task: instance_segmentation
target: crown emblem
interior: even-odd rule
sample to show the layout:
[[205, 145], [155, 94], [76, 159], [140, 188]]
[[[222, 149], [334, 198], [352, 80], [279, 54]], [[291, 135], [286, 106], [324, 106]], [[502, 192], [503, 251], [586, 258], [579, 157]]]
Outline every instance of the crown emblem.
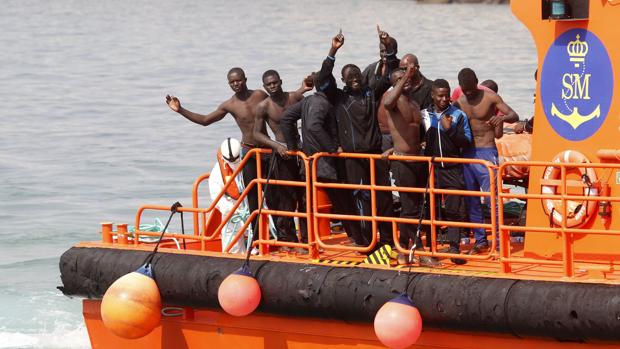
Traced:
[[570, 61], [573, 62], [575, 67], [579, 67], [579, 64], [585, 62], [585, 57], [588, 52], [588, 44], [584, 41], [580, 41], [580, 35], [576, 35], [576, 41], [570, 41], [567, 47], [567, 51], [570, 57]]

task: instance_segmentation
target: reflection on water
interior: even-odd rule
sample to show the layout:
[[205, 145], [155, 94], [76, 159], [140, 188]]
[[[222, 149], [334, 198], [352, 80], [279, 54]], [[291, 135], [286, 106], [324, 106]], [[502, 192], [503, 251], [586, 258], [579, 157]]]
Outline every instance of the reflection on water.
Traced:
[[[169, 204], [177, 200], [188, 204], [193, 178], [209, 169], [214, 160], [213, 151], [224, 137], [240, 135], [231, 117], [204, 129], [169, 111], [162, 98], [169, 93], [179, 96], [185, 107], [206, 114], [231, 95], [224, 76], [233, 65], [245, 68], [250, 88], [259, 88], [262, 72], [270, 68], [280, 71], [286, 89], [296, 89], [306, 73], [318, 69], [329, 47], [331, 37], [341, 28], [346, 36], [345, 46], [339, 52], [336, 69], [349, 62], [364, 66], [378, 58], [378, 47], [375, 29], [377, 22], [398, 40], [400, 55], [411, 51], [419, 56], [422, 72], [430, 79], [442, 77], [454, 84], [458, 71], [467, 65], [477, 71], [480, 80], [491, 78], [499, 82], [501, 95], [523, 118], [532, 115], [533, 74], [536, 62], [533, 42], [525, 28], [512, 16], [508, 6], [470, 5], [419, 5], [412, 1], [374, 1], [368, 0], [299, 2], [295, 1], [181, 1], [5, 0], [0, 15], [0, 80], [0, 93], [4, 96], [0, 132], [0, 217], [3, 223], [0, 232], [0, 266], [5, 266], [0, 283], [0, 307], [11, 304], [21, 309], [16, 322], [0, 317], [0, 331], [28, 333], [54, 332], [57, 315], [54, 310], [68, 308], [72, 314], [78, 312], [79, 302], [49, 295], [58, 284], [56, 259], [76, 240], [96, 238], [99, 221], [132, 222], [135, 209], [142, 203]], [[27, 310], [38, 307], [31, 299], [43, 297], [50, 311], [33, 319]], [[17, 298], [9, 283], [12, 278], [19, 278], [22, 296]], [[78, 328], [80, 316], [70, 318]]]

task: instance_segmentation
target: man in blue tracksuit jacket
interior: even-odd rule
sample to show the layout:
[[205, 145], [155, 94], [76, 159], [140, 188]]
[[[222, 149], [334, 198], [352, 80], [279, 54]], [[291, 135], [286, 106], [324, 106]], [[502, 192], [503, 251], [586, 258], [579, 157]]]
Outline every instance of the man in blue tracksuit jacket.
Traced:
[[[443, 79], [438, 79], [433, 82], [431, 94], [433, 99], [433, 105], [422, 111], [422, 118], [426, 132], [425, 139], [426, 145], [424, 153], [427, 156], [447, 158], [460, 158], [464, 149], [470, 147], [472, 142], [472, 135], [467, 117], [463, 111], [450, 104], [450, 87], [447, 81]], [[462, 164], [443, 162], [435, 162], [435, 187], [443, 189], [465, 190], [465, 185]], [[444, 195], [441, 209], [437, 210], [440, 220], [463, 222], [468, 221], [465, 199], [462, 195]], [[448, 227], [447, 236], [450, 246], [450, 253], [460, 254], [460, 236], [463, 228], [455, 227]], [[453, 257], [452, 261], [456, 264], [464, 264], [466, 260]], [[442, 203], [441, 195], [437, 195], [436, 202]]]

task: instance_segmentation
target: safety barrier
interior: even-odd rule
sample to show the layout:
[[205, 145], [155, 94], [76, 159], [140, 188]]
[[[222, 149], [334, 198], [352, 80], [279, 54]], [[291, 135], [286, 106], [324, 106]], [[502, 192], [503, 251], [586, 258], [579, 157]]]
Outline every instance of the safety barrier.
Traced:
[[[376, 185], [376, 161], [386, 161], [378, 154], [340, 153], [341, 154], [319, 153], [314, 155], [313, 170], [313, 217], [316, 228], [318, 218], [325, 218], [361, 221], [370, 221], [372, 225], [371, 244], [366, 247], [344, 246], [335, 246], [325, 243], [316, 232], [318, 245], [323, 249], [330, 250], [354, 251], [365, 253], [373, 250], [377, 243], [377, 224], [381, 222], [387, 222], [392, 224], [392, 236], [397, 250], [401, 253], [409, 253], [408, 247], [400, 245], [396, 228], [397, 223], [418, 224], [419, 219], [379, 216], [377, 212], [377, 191], [427, 193], [430, 199], [429, 205], [430, 217], [422, 220], [422, 224], [430, 226], [431, 234], [431, 251], [416, 251], [416, 255], [439, 257], [455, 257], [474, 260], [491, 259], [491, 253], [495, 248], [495, 236], [497, 230], [496, 214], [491, 214], [491, 224], [447, 221], [438, 219], [436, 195], [455, 195], [485, 197], [489, 197], [491, 207], [496, 207], [496, 196], [490, 194], [496, 192], [495, 185], [495, 176], [492, 164], [485, 160], [457, 158], [435, 158], [419, 156], [407, 156], [391, 155], [386, 160], [399, 161], [407, 161], [427, 163], [429, 168], [429, 188], [419, 188]], [[478, 255], [468, 255], [437, 252], [437, 228], [442, 226], [449, 227], [472, 228], [483, 228], [491, 230], [492, 246], [489, 253]], [[490, 177], [491, 189], [487, 192], [436, 188], [434, 171], [438, 165], [447, 164], [465, 164], [467, 163], [481, 164], [487, 168]], [[321, 213], [317, 211], [316, 190], [319, 188], [327, 188], [357, 190], [369, 190], [371, 195], [371, 216], [358, 216]], [[370, 180], [369, 185], [342, 183], [331, 183], [319, 182], [316, 176], [316, 168], [319, 158], [331, 157], [369, 160]]]
[[[547, 200], [560, 200], [561, 206], [560, 217], [568, 217], [568, 201], [596, 202], [608, 205], [612, 202], [620, 202], [620, 196], [600, 195], [600, 184], [608, 185], [605, 180], [597, 183], [588, 183], [590, 179], [582, 175], [581, 181], [567, 179], [567, 172], [575, 168], [590, 169], [607, 169], [611, 173], [613, 169], [620, 170], [620, 164], [602, 163], [549, 162], [535, 161], [516, 161], [503, 164], [498, 168], [498, 185], [501, 185], [501, 179], [508, 166], [543, 167], [547, 170], [560, 168], [560, 178], [555, 180], [547, 180], [543, 177], [540, 181], [540, 186], [555, 186], [560, 188], [560, 192], [556, 194], [532, 193], [505, 193], [500, 191], [498, 202], [500, 245], [500, 255], [501, 271], [505, 273], [512, 273], [512, 264], [531, 264], [561, 266], [565, 277], [573, 277], [575, 273], [574, 238], [573, 234], [596, 235], [620, 235], [620, 230], [610, 229], [586, 229], [575, 227], [568, 227], [566, 218], [562, 219], [560, 225], [556, 226], [551, 216], [549, 226], [537, 226], [529, 224], [525, 226], [515, 226], [503, 224], [504, 208], [504, 199], [516, 199], [530, 201], [537, 203]], [[509, 232], [516, 232], [523, 233], [526, 240], [528, 232], [561, 234], [563, 247], [561, 259], [538, 259], [512, 256], [509, 246]], [[568, 185], [576, 187], [592, 187], [597, 186], [598, 195], [576, 195], [568, 193]]]
[[[560, 200], [563, 218], [567, 216], [567, 201], [619, 202], [620, 197], [605, 195], [594, 196], [569, 194], [566, 187], [579, 185], [578, 181], [567, 179], [567, 171], [576, 167], [575, 163], [520, 161], [508, 162], [497, 167], [484, 160], [456, 158], [434, 158], [419, 156], [389, 156], [387, 160], [425, 163], [429, 170], [428, 188], [401, 187], [376, 184], [376, 161], [386, 161], [378, 154], [338, 153], [319, 153], [309, 157], [300, 152], [291, 152], [290, 156], [298, 156], [305, 172], [312, 174], [298, 181], [270, 179], [269, 186], [290, 186], [304, 188], [306, 197], [312, 204], [306, 206], [305, 212], [280, 211], [266, 208], [252, 212], [225, 249], [226, 252], [242, 237], [253, 219], [257, 217], [259, 237], [252, 245], [259, 248], [261, 254], [268, 254], [270, 246], [282, 246], [308, 249], [312, 258], [329, 259], [323, 251], [368, 253], [378, 247], [378, 225], [383, 222], [391, 224], [393, 238], [397, 251], [404, 254], [409, 253], [408, 247], [399, 244], [398, 223], [417, 225], [420, 219], [380, 216], [377, 211], [377, 192], [394, 192], [427, 193], [429, 198], [429, 215], [421, 220], [422, 225], [430, 227], [431, 247], [427, 250], [415, 250], [416, 255], [443, 258], [458, 258], [483, 261], [495, 261], [503, 273], [512, 273], [514, 264], [528, 264], [561, 266], [565, 277], [575, 276], [575, 261], [572, 234], [617, 235], [620, 231], [614, 230], [568, 227], [565, 220], [558, 226], [516, 226], [506, 224], [504, 210], [506, 200], [515, 199], [536, 202], [547, 200]], [[208, 250], [206, 244], [219, 239], [222, 230], [240, 204], [252, 188], [257, 187], [258, 203], [263, 202], [263, 190], [267, 182], [262, 157], [272, 151], [264, 149], [252, 149], [231, 176], [238, 176], [253, 153], [256, 159], [257, 177], [248, 184], [231, 211], [216, 224], [213, 214], [216, 202], [225, 194], [229, 182], [207, 208], [200, 208], [199, 195], [200, 185], [209, 178], [209, 173], [198, 177], [194, 183], [192, 193], [192, 207], [181, 207], [177, 211], [192, 213], [194, 235], [166, 233], [166, 237], [200, 242], [200, 251]], [[543, 181], [542, 185], [555, 185], [561, 189], [558, 194], [545, 194], [504, 192], [502, 178], [507, 166], [556, 167], [560, 169], [560, 178], [555, 181]], [[444, 189], [435, 182], [435, 171], [442, 164], [462, 164], [473, 163], [486, 167], [491, 181], [490, 191], [476, 191]], [[438, 219], [437, 204], [440, 195], [453, 195], [486, 197], [490, 203], [490, 222], [481, 224]], [[491, 247], [488, 252], [476, 255], [454, 254], [438, 251], [438, 230], [443, 227], [483, 228], [490, 233], [489, 240]], [[562, 259], [527, 258], [513, 255], [511, 251], [510, 233], [536, 232], [561, 234], [563, 241]], [[317, 176], [317, 165], [320, 160], [329, 157], [341, 159], [361, 159], [368, 161], [370, 182], [365, 184], [321, 182]], [[319, 190], [328, 189], [364, 190], [370, 193], [370, 215], [348, 215], [326, 212], [321, 207]], [[368, 246], [343, 245], [330, 243], [330, 239], [323, 237], [325, 226], [320, 223], [332, 219], [370, 222], [372, 235]], [[306, 220], [308, 231], [308, 243], [299, 243], [278, 241], [269, 237], [268, 216], [295, 217]], [[135, 231], [134, 239], [128, 238], [122, 227], [117, 234], [117, 242], [123, 244], [129, 242], [138, 245], [140, 236], [159, 236], [158, 232]], [[145, 210], [170, 211], [168, 206], [147, 205], [140, 207], [136, 215], [136, 227], [140, 226], [141, 218]], [[580, 163], [578, 167], [598, 169], [620, 169], [620, 164], [610, 164]], [[107, 227], [102, 229], [104, 242], [112, 242], [113, 231]]]

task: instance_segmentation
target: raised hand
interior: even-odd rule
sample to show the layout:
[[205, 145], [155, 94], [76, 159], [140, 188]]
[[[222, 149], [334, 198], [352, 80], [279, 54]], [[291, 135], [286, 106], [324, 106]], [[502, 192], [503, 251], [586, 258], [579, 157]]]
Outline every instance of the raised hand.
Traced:
[[448, 131], [451, 128], [453, 117], [450, 115], [447, 114], [443, 116], [443, 117], [440, 121], [443, 129], [444, 131]]
[[388, 52], [391, 51], [391, 41], [388, 33], [382, 30], [381, 29], [379, 25], [377, 23], [377, 30], [380, 42], [388, 49]]
[[171, 109], [176, 112], [178, 113], [180, 111], [181, 107], [181, 106], [180, 102], [178, 98], [174, 96], [166, 95], [166, 102], [170, 108]]
[[339, 32], [332, 40], [332, 46], [331, 46], [334, 51], [336, 51], [341, 47], [343, 46], [344, 42], [345, 39], [343, 33], [342, 35], [342, 30], [341, 28]]
[[314, 82], [313, 75], [311, 74], [304, 78], [304, 80], [302, 80], [302, 84], [301, 86], [304, 92], [306, 92], [311, 91], [314, 87]]

